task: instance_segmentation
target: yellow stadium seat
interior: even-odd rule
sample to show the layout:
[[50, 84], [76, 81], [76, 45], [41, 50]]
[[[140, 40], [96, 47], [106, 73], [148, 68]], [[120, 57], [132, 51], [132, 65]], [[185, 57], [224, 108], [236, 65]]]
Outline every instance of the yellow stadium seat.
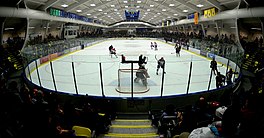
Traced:
[[89, 128], [78, 126], [73, 126], [72, 130], [76, 131], [75, 132], [75, 135], [78, 136], [86, 137], [89, 138], [93, 137], [93, 134]]

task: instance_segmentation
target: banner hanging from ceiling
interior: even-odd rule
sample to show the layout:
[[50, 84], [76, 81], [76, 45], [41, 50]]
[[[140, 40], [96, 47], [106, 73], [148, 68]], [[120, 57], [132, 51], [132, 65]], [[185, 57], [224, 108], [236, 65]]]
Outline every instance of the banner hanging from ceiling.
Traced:
[[127, 20], [138, 20], [140, 12], [139, 10], [135, 11], [131, 11], [125, 10], [125, 16]]

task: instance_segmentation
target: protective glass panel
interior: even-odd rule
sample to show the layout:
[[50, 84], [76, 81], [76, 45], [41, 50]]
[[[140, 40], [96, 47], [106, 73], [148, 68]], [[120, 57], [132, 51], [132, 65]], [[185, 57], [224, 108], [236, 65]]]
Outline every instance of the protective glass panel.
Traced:
[[97, 96], [102, 96], [100, 92], [101, 90], [100, 86], [99, 68], [99, 64], [94, 62], [91, 62], [88, 57], [83, 56], [83, 58], [87, 59], [87, 61], [86, 62], [82, 61], [74, 61], [75, 69], [76, 81], [78, 89], [78, 93], [82, 95], [86, 95]]
[[[118, 73], [119, 67], [121, 63], [119, 62], [119, 58], [111, 58], [109, 55], [108, 60], [112, 60], [110, 61], [105, 60], [107, 61], [101, 63], [102, 71], [103, 84], [105, 96], [110, 97], [129, 97], [132, 95], [128, 94], [124, 94], [120, 93], [115, 89], [118, 87], [119, 79]], [[99, 92], [101, 93], [101, 88]], [[106, 56], [105, 59], [107, 59]]]
[[186, 52], [182, 50], [180, 52], [180, 56], [177, 52], [177, 55], [174, 51], [172, 54], [173, 55], [165, 56], [166, 63], [165, 70], [166, 71], [164, 83], [164, 89], [163, 96], [169, 96], [174, 95], [185, 94], [187, 86], [189, 69], [189, 64], [191, 60], [192, 57]]
[[[57, 90], [62, 92], [66, 92], [72, 94], [76, 94], [76, 92], [74, 84], [73, 73], [72, 66], [72, 62], [70, 62], [62, 58], [54, 61], [53, 60], [53, 65], [54, 75], [56, 82]], [[50, 73], [48, 73], [49, 75], [50, 77]], [[65, 58], [67, 58], [66, 56]], [[47, 68], [46, 66], [45, 68]], [[50, 81], [52, 81], [51, 79]]]
[[[39, 83], [39, 78], [40, 78], [37, 73], [37, 70], [35, 62], [37, 61], [35, 61], [31, 62], [31, 64], [29, 66], [31, 72], [30, 76], [31, 75], [32, 82], [39, 86], [40, 86], [40, 83], [42, 82]], [[38, 59], [37, 62], [38, 64]], [[28, 75], [27, 77], [29, 77]], [[41, 81], [41, 78], [40, 80]]]

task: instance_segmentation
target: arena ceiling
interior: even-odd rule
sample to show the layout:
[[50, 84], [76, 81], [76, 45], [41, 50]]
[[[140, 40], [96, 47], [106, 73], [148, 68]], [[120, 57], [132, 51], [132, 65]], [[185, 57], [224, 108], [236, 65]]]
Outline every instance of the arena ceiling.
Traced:
[[125, 10], [131, 11], [135, 11], [139, 10], [140, 12], [139, 20], [153, 24], [160, 24], [164, 20], [178, 20], [184, 18], [191, 13], [198, 12], [202, 13], [202, 10], [207, 9], [212, 7], [216, 7], [220, 11], [228, 10], [237, 7], [241, 0], [9, 0], [17, 5], [23, 1], [29, 9], [42, 10], [44, 11], [51, 7], [63, 10], [69, 12], [73, 13], [98, 20], [107, 25], [111, 24], [125, 20]]

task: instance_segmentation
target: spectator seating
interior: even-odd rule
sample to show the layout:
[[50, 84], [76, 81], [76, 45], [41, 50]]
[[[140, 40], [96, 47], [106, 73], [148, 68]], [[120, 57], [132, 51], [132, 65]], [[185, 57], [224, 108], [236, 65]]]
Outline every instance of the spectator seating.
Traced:
[[75, 136], [79, 136], [87, 138], [91, 138], [95, 137], [95, 131], [91, 131], [89, 128], [78, 126], [74, 126], [73, 125], [72, 130], [74, 130], [75, 134]]

